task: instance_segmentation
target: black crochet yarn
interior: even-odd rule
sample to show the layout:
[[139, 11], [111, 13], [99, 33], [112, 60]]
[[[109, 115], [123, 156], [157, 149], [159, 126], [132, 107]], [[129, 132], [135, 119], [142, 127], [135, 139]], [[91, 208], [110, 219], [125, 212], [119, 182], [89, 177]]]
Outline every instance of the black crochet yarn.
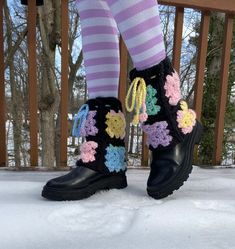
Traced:
[[161, 150], [165, 150], [173, 147], [177, 144], [183, 141], [186, 135], [182, 132], [180, 128], [178, 128], [177, 117], [177, 111], [181, 109], [180, 106], [180, 101], [174, 106], [169, 104], [169, 100], [166, 96], [166, 92], [164, 88], [165, 82], [168, 75], [172, 75], [175, 71], [173, 68], [171, 62], [167, 56], [163, 61], [156, 65], [150, 68], [140, 71], [133, 69], [130, 73], [130, 77], [131, 81], [138, 77], [144, 78], [147, 86], [151, 85], [155, 89], [157, 90], [156, 99], [157, 97], [157, 103], [161, 108], [159, 112], [155, 115], [149, 115], [147, 121], [143, 125], [151, 125], [157, 122], [163, 121], [167, 121], [168, 125], [168, 129], [170, 130], [169, 136], [170, 134], [173, 138], [169, 145], [164, 147], [165, 146], [160, 145], [156, 148], [153, 148], [152, 145], [149, 146], [150, 150], [155, 151]]
[[[93, 141], [98, 144], [98, 148], [96, 149], [95, 160], [87, 163], [82, 161], [81, 159], [77, 161], [76, 166], [83, 166], [99, 172], [103, 174], [115, 174], [120, 173], [118, 172], [110, 172], [105, 164], [105, 160], [106, 162], [105, 156], [107, 152], [106, 150], [109, 145], [121, 147], [125, 147], [124, 139], [119, 138], [111, 137], [109, 135], [106, 131], [107, 126], [106, 121], [106, 115], [112, 110], [116, 112], [122, 111], [122, 107], [121, 102], [117, 99], [113, 97], [102, 98], [101, 96], [97, 98], [88, 100], [86, 103], [89, 107], [89, 111], [97, 111], [97, 112], [94, 118], [96, 122], [95, 126], [98, 130], [98, 132], [95, 136], [91, 135], [86, 136], [86, 141]], [[120, 172], [124, 172], [126, 170], [120, 170]]]
[[[36, 6], [42, 6], [44, 4], [43, 0], [36, 0]], [[21, 0], [21, 4], [24, 5], [28, 5], [28, 0]]]

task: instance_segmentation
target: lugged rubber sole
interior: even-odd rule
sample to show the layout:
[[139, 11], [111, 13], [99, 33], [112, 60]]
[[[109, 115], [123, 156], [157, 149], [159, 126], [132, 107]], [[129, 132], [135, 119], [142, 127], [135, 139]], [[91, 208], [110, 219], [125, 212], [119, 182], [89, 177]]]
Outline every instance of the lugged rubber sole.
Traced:
[[192, 133], [192, 137], [190, 141], [189, 148], [189, 152], [185, 158], [185, 159], [182, 166], [176, 175], [175, 175], [173, 180], [168, 182], [162, 186], [160, 187], [155, 187], [157, 188], [151, 187], [152, 188], [147, 187], [147, 194], [155, 199], [161, 199], [173, 194], [174, 191], [179, 189], [180, 187], [184, 185], [184, 182], [188, 179], [190, 174], [191, 174], [193, 167], [192, 168], [193, 155], [194, 145], [199, 144], [200, 141], [203, 133], [203, 128], [201, 124], [202, 123], [197, 122], [197, 124], [194, 129]]
[[47, 199], [56, 201], [77, 200], [81, 200], [87, 198], [91, 196], [97, 192], [103, 190], [118, 189], [122, 189], [127, 187], [127, 183], [126, 176], [124, 175], [120, 175], [112, 176], [114, 175], [111, 176], [106, 178], [95, 182], [83, 188], [75, 189], [69, 189], [71, 190], [65, 189], [53, 188], [46, 186], [44, 187], [42, 192], [42, 196]]

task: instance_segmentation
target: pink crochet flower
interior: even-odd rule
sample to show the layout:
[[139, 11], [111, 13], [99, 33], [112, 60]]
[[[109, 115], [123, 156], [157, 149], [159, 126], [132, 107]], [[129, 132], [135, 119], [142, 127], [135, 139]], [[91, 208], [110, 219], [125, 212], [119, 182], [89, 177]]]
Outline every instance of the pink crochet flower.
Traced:
[[147, 121], [148, 117], [148, 114], [146, 113], [141, 113], [139, 117], [141, 123], [142, 123], [146, 121]]
[[142, 123], [146, 121], [147, 121], [148, 117], [146, 105], [146, 99], [145, 97], [143, 103], [142, 108], [142, 112], [139, 116], [139, 119], [141, 123]]
[[98, 144], [97, 143], [93, 141], [88, 141], [90, 142], [84, 142], [80, 147], [80, 153], [81, 151], [80, 159], [85, 163], [86, 163], [90, 162], [95, 161], [95, 158], [96, 150], [94, 149], [98, 148]]
[[181, 98], [180, 89], [180, 81], [179, 76], [177, 72], [175, 72], [171, 75], [173, 76], [169, 75], [166, 78], [166, 83], [165, 81], [164, 89], [166, 90], [166, 94], [165, 94], [169, 99], [169, 104], [172, 105], [177, 105], [177, 104]]

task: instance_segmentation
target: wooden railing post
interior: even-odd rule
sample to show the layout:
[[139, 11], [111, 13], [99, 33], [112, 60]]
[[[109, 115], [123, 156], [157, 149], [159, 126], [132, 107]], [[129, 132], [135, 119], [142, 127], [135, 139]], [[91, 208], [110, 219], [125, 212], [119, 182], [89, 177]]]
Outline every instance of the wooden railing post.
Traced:
[[[200, 120], [201, 118], [202, 107], [203, 95], [203, 87], [205, 74], [205, 70], [207, 54], [208, 42], [208, 38], [210, 19], [210, 12], [206, 11], [205, 10], [202, 14], [200, 32], [199, 45], [198, 49], [197, 66], [196, 77], [194, 91], [194, 111], [195, 109], [197, 115], [197, 119]], [[194, 151], [194, 164], [198, 164], [199, 162], [198, 149], [198, 145], [196, 145]]]
[[120, 100], [123, 106], [123, 109], [125, 109], [125, 98], [127, 86], [127, 76], [128, 58], [128, 52], [125, 44], [122, 38], [120, 38], [120, 46], [119, 44], [120, 52], [120, 73], [119, 88], [119, 92], [118, 97], [119, 95], [119, 100]]
[[141, 166], [147, 167], [148, 165], [149, 167], [149, 149], [146, 143], [147, 139], [147, 137], [146, 133], [143, 132], [142, 135], [142, 151]]
[[29, 58], [28, 73], [29, 95], [29, 108], [30, 130], [30, 162], [31, 166], [38, 166], [38, 112], [37, 89], [37, 74], [36, 70], [37, 66], [36, 57], [36, 19], [37, 15], [36, 0], [29, 0], [28, 3], [28, 48]]
[[68, 50], [69, 50], [68, 45], [68, 29], [69, 25], [68, 6], [68, 0], [64, 0], [62, 1], [61, 2], [61, 37], [62, 41], [61, 50], [61, 84], [61, 121], [60, 119], [61, 125], [61, 129], [60, 150], [60, 167], [66, 167], [67, 165], [67, 150], [68, 128], [68, 75], [69, 71], [68, 64], [69, 53]]
[[173, 52], [173, 56], [172, 63], [176, 71], [180, 73], [180, 60], [181, 56], [182, 38], [183, 29], [184, 13], [184, 8], [180, 7], [178, 7], [176, 8], [175, 25], [174, 39]]
[[221, 78], [220, 82], [219, 99], [217, 109], [216, 127], [215, 132], [215, 147], [213, 159], [213, 164], [218, 166], [221, 162], [222, 150], [223, 141], [224, 129], [224, 122], [226, 106], [227, 98], [228, 79], [229, 71], [231, 48], [233, 33], [233, 23], [234, 15], [228, 14], [226, 14], [225, 27], [224, 41], [223, 48], [222, 60], [221, 69]]
[[210, 12], [206, 11], [202, 13], [201, 27], [200, 32], [200, 36], [198, 52], [197, 63], [196, 79], [195, 83], [194, 98], [194, 110], [196, 111], [197, 115], [197, 119], [200, 120], [201, 118], [202, 107], [203, 93], [203, 88], [205, 73], [206, 59], [207, 55], [208, 41], [208, 36], [210, 20]]
[[0, 55], [1, 53], [0, 60], [0, 138], [1, 136], [0, 143], [0, 167], [5, 167], [6, 165], [6, 121], [5, 116], [6, 118], [5, 97], [5, 86], [4, 67], [4, 49], [3, 30], [3, 8], [4, 0], [0, 0]]
[[[121, 69], [120, 73], [119, 90], [119, 98], [124, 108], [124, 113], [125, 111], [125, 100], [127, 85], [127, 76], [128, 58], [128, 52], [125, 44], [122, 38], [120, 40], [120, 59]], [[142, 142], [142, 146], [141, 165], [144, 166], [148, 166], [149, 152], [149, 150], [147, 146], [146, 145], [146, 136], [143, 132], [142, 137], [143, 137]]]

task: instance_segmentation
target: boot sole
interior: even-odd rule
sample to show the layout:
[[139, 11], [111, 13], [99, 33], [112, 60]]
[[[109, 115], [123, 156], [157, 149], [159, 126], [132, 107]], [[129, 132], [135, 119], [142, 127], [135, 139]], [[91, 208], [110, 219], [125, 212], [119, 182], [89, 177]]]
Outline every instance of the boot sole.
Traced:
[[67, 190], [63, 189], [53, 188], [46, 186], [43, 189], [42, 193], [42, 197], [43, 197], [50, 200], [56, 201], [77, 200], [81, 200], [89, 197], [96, 193], [96, 192], [104, 190], [117, 189], [122, 189], [127, 187], [127, 183], [126, 176], [124, 175], [120, 175], [116, 176], [111, 176], [101, 180], [95, 182], [83, 188], [77, 189]]
[[147, 187], [147, 194], [155, 199], [161, 199], [173, 194], [174, 191], [179, 189], [180, 187], [184, 185], [184, 182], [188, 179], [190, 174], [191, 174], [193, 168], [192, 163], [193, 159], [193, 155], [194, 145], [199, 144], [200, 141], [203, 133], [203, 128], [201, 124], [202, 123], [197, 122], [197, 125], [195, 126], [189, 146], [190, 149], [188, 155], [185, 159], [182, 167], [179, 171], [174, 177], [173, 181], [169, 180], [169, 184], [168, 182], [159, 188], [154, 189], [154, 187], [149, 188]]

